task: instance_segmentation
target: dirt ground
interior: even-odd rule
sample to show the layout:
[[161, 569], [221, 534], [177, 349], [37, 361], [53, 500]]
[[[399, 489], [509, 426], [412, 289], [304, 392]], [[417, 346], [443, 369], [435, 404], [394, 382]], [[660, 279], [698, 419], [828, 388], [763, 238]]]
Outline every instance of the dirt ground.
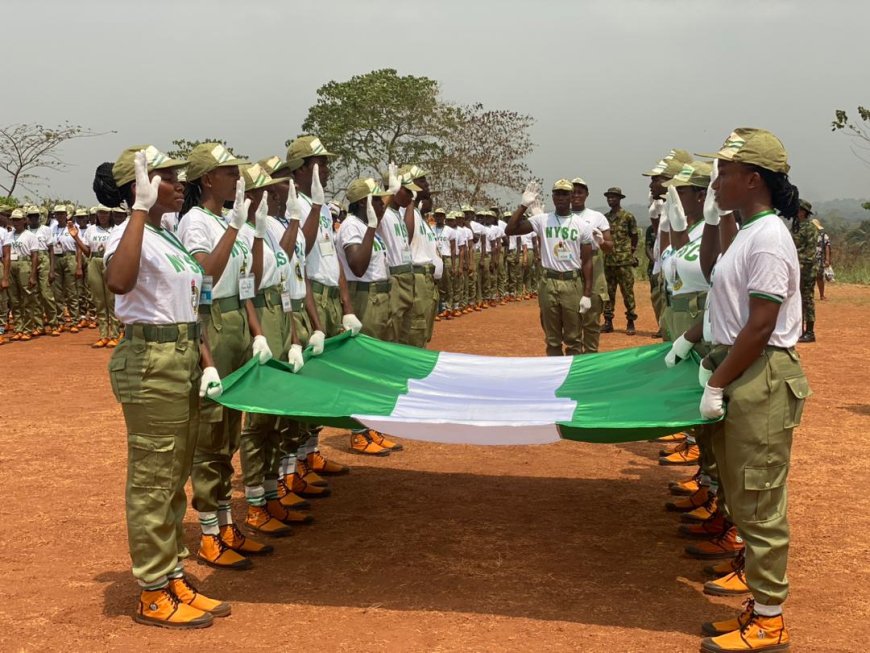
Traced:
[[[601, 445], [567, 442], [537, 447], [475, 447], [406, 442], [405, 451], [377, 461], [349, 455], [346, 433], [327, 429], [321, 443], [327, 455], [353, 466], [351, 475], [333, 480], [334, 496], [314, 504], [315, 523], [276, 543], [276, 553], [245, 572], [216, 571], [191, 561], [187, 568], [204, 593], [232, 602], [233, 614], [206, 630], [180, 633], [136, 625], [131, 618], [138, 590], [129, 571], [124, 516], [125, 435], [121, 412], [112, 397], [105, 369], [110, 352], [90, 350], [95, 331], [0, 347], [0, 444], [0, 575], [0, 651], [206, 650], [437, 651], [696, 651], [702, 621], [734, 614], [741, 601], [706, 597], [702, 592], [702, 563], [682, 557], [675, 515], [664, 511], [668, 480], [684, 476], [685, 469], [659, 467], [656, 444]], [[870, 475], [870, 391], [867, 386], [869, 287], [830, 286], [828, 302], [817, 303], [819, 343], [799, 347], [814, 392], [795, 437], [790, 490], [793, 540], [789, 572], [793, 590], [785, 612], [797, 652], [863, 651], [870, 632], [870, 501], [865, 487]], [[529, 301], [437, 324], [432, 348], [488, 355], [544, 355], [536, 303]], [[618, 333], [601, 337], [604, 350], [650, 343], [651, 309], [643, 300], [637, 338]], [[196, 545], [198, 526], [191, 511], [186, 522], [189, 545]], [[235, 519], [243, 522], [244, 503], [238, 483]]]

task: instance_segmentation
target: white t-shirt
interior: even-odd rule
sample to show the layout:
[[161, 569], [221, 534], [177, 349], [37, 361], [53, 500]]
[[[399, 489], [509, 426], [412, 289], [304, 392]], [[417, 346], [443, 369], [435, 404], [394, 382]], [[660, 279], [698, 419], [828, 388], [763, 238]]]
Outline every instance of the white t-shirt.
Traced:
[[559, 217], [552, 213], [543, 213], [530, 217], [529, 221], [541, 243], [541, 258], [543, 267], [553, 270], [563, 272], [581, 269], [582, 263], [581, 253], [582, 245], [593, 244], [592, 229], [587, 222], [581, 219], [575, 214], [563, 217]]
[[409, 240], [406, 225], [399, 211], [388, 207], [383, 215], [376, 232], [386, 246], [386, 255], [388, 266], [393, 267], [410, 264], [412, 260]]
[[459, 249], [458, 234], [456, 229], [445, 225], [442, 227], [435, 227], [434, 232], [439, 253], [441, 257], [448, 257], [452, 256], [450, 243], [451, 241], [456, 242], [456, 248], [457, 254]]
[[348, 265], [345, 248], [351, 245], [361, 244], [368, 229], [367, 224], [355, 216], [349, 216], [342, 225], [337, 235], [337, 241], [339, 248], [339, 258], [348, 281], [360, 281], [369, 282], [386, 281], [389, 277], [386, 254], [386, 249], [384, 241], [376, 232], [372, 245], [372, 254], [367, 268], [362, 276], [355, 275]]
[[76, 243], [74, 238], [69, 233], [66, 227], [62, 227], [56, 226], [53, 230], [53, 235], [52, 239], [53, 245], [53, 250], [55, 254], [72, 253], [76, 251]]
[[177, 229], [179, 216], [177, 212], [173, 212], [169, 213], [164, 213], [161, 218], [161, 227], [174, 233]]
[[457, 227], [452, 227], [456, 236], [455, 238], [456, 242], [456, 250], [458, 256], [460, 248], [466, 245], [469, 237], [465, 230], [465, 228], [460, 226], [455, 226]]
[[26, 229], [36, 236], [38, 245], [36, 249], [39, 251], [48, 251], [48, 248], [53, 245], [54, 240], [51, 228], [45, 225], [41, 225], [35, 229], [29, 228]]
[[707, 292], [710, 287], [701, 270], [700, 257], [701, 239], [705, 224], [702, 220], [688, 231], [689, 242], [676, 252], [670, 247], [662, 255], [662, 272], [667, 284], [668, 291], [674, 296], [700, 292]]
[[[423, 220], [419, 210], [415, 208], [414, 213], [415, 234], [411, 242], [411, 247], [412, 263], [415, 265], [423, 265], [434, 264], [435, 247], [436, 247], [434, 232], [425, 220]], [[404, 216], [404, 209], [400, 207], [400, 215]]]
[[[193, 256], [199, 253], [211, 254], [229, 227], [223, 218], [197, 206], [193, 208], [180, 219], [177, 231], [178, 238]], [[212, 297], [218, 299], [239, 296], [239, 281], [241, 274], [252, 274], [252, 256], [249, 248], [241, 237], [237, 235], [232, 248], [231, 253], [220, 279], [213, 280]]]
[[[171, 232], [156, 230], [147, 224], [144, 230], [139, 272], [135, 286], [129, 293], [115, 296], [115, 315], [122, 324], [171, 324], [195, 322], [202, 283], [202, 268]], [[111, 237], [106, 247], [105, 260], [108, 267], [128, 225], [129, 219], [111, 231]]]
[[797, 253], [789, 230], [773, 212], [763, 213], [744, 224], [716, 265], [708, 302], [711, 321], [712, 340], [714, 344], [733, 345], [739, 333], [748, 322], [750, 296], [760, 297], [781, 304], [775, 328], [768, 341], [771, 346], [790, 348], [796, 344], [802, 329], [801, 297], [799, 289], [800, 271]]
[[494, 248], [493, 243], [500, 240], [502, 235], [500, 232], [498, 225], [488, 225], [486, 229], [488, 245], [487, 250], [491, 252]]
[[[288, 257], [286, 252], [280, 247], [280, 243], [290, 223], [282, 218], [276, 218], [269, 216], [268, 235], [276, 245], [276, 259], [278, 263], [279, 274], [284, 276], [283, 284], [285, 289], [290, 295], [291, 299], [297, 300], [302, 299], [306, 296], [305, 269], [305, 238], [300, 225], [298, 229], [293, 255]], [[282, 259], [287, 261], [285, 269]]]
[[[317, 239], [306, 258], [306, 273], [307, 277], [326, 286], [335, 287], [339, 285], [339, 263], [335, 248], [334, 236], [331, 214], [326, 206], [322, 206], [318, 225]], [[310, 199], [299, 191], [297, 203], [301, 214], [301, 227], [305, 225], [312, 207], [312, 203]]]
[[11, 245], [11, 236], [12, 232], [8, 230], [4, 227], [0, 227], [0, 254], [2, 254], [2, 248], [7, 245]]
[[525, 234], [521, 235], [520, 247], [526, 247], [529, 252], [533, 251], [534, 242], [533, 241], [533, 233]]
[[[610, 229], [610, 225], [605, 215], [592, 209], [586, 208], [582, 211], [576, 213], [580, 218], [589, 224], [591, 228], [596, 228], [602, 232], [609, 231]], [[593, 238], [593, 250], [597, 251], [599, 248], [598, 244]]]
[[104, 253], [106, 245], [108, 242], [112, 232], [112, 228], [106, 229], [98, 225], [91, 225], [88, 229], [80, 233], [80, 240], [90, 248], [91, 252], [90, 256], [101, 258]]
[[[267, 236], [264, 240], [263, 247], [263, 268], [261, 281], [257, 291], [277, 285], [281, 284], [281, 277], [278, 267], [278, 263], [274, 246], [267, 230]], [[245, 222], [238, 236], [245, 244], [252, 253], [252, 266], [253, 264], [253, 248], [255, 237], [255, 227]], [[287, 262], [286, 256], [281, 249], [282, 259], [285, 266]]]
[[30, 260], [31, 253], [38, 250], [38, 239], [32, 232], [25, 228], [20, 235], [14, 231], [9, 232], [6, 244], [11, 245], [10, 256], [10, 261]]
[[473, 248], [475, 252], [481, 252], [482, 241], [483, 237], [487, 234], [487, 228], [483, 225], [475, 221], [469, 221], [468, 225], [472, 233], [475, 235], [482, 236], [474, 243]]

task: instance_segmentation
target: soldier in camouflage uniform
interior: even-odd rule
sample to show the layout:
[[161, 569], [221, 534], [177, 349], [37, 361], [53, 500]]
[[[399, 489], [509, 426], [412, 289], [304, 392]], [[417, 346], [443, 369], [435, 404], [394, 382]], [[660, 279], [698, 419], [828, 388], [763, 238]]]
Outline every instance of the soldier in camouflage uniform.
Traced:
[[605, 274], [609, 299], [604, 310], [605, 321], [601, 332], [613, 332], [613, 320], [617, 286], [621, 288], [627, 319], [626, 335], [635, 335], [636, 306], [634, 295], [634, 268], [637, 260], [635, 254], [638, 242], [638, 231], [635, 217], [629, 212], [621, 208], [621, 200], [625, 197], [620, 193], [607, 193], [606, 198], [611, 210], [605, 216], [609, 222], [613, 244], [613, 250], [605, 255]]
[[815, 320], [814, 291], [815, 281], [819, 272], [817, 250], [819, 231], [810, 218], [813, 214], [811, 202], [801, 199], [793, 236], [798, 254], [800, 266], [800, 290], [801, 294], [804, 329], [798, 342], [815, 342], [814, 326]]

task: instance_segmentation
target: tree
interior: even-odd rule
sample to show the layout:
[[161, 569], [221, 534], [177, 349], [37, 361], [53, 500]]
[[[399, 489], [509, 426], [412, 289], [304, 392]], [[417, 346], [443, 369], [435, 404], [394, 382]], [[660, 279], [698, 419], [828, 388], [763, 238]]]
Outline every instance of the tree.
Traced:
[[395, 69], [383, 69], [356, 76], [345, 82], [332, 81], [317, 89], [317, 103], [310, 108], [302, 127], [304, 133], [317, 135], [327, 148], [339, 157], [331, 166], [335, 182], [341, 187], [354, 178], [366, 175], [379, 175], [390, 161], [401, 163], [413, 162], [426, 165], [442, 156], [441, 141], [452, 110], [439, 101], [439, 83], [426, 77], [400, 76]]
[[165, 153], [171, 158], [181, 159], [187, 158], [194, 148], [203, 143], [219, 143], [225, 146], [229, 152], [238, 158], [247, 159], [246, 155], [241, 155], [237, 153], [227, 144], [225, 140], [216, 138], [214, 139], [192, 140], [184, 139], [175, 139], [171, 142], [174, 148]]
[[860, 120], [857, 124], [850, 118], [845, 110], [839, 109], [835, 110], [835, 119], [831, 122], [832, 131], [844, 131], [853, 141], [853, 145], [851, 149], [857, 158], [870, 165], [870, 157], [864, 158], [868, 155], [861, 155], [857, 150], [864, 150], [870, 152], [870, 109], [858, 105], [857, 109]]
[[98, 136], [114, 132], [96, 132], [84, 127], [66, 122], [56, 127], [47, 127], [40, 124], [20, 123], [0, 128], [0, 169], [6, 177], [0, 184], [0, 190], [11, 196], [19, 186], [31, 190], [44, 179], [36, 172], [43, 170], [62, 171], [69, 165], [60, 158], [60, 147], [71, 140]]
[[463, 202], [474, 204], [491, 204], [497, 200], [493, 192], [505, 188], [513, 193], [524, 187], [532, 177], [532, 171], [525, 162], [525, 156], [534, 148], [529, 131], [535, 120], [530, 116], [507, 110], [486, 110], [481, 103], [457, 108], [443, 144], [444, 156], [433, 164], [433, 177], [437, 182], [439, 204], [454, 205]]

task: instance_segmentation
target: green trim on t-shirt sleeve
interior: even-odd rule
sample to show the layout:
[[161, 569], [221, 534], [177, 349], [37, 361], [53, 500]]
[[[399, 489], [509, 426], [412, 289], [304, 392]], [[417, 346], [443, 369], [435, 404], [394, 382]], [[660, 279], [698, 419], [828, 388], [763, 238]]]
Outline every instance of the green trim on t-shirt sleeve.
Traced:
[[761, 292], [751, 292], [748, 294], [752, 297], [769, 301], [773, 302], [777, 304], [782, 304], [785, 299], [779, 296]]

